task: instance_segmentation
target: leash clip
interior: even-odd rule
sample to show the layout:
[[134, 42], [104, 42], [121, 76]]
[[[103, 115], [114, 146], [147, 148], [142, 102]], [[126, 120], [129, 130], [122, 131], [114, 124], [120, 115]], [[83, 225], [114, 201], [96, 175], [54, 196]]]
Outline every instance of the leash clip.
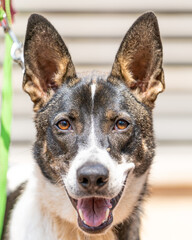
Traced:
[[23, 72], [25, 68], [24, 66], [24, 62], [23, 49], [23, 44], [17, 40], [16, 36], [15, 35], [12, 31], [11, 29], [9, 32], [9, 34], [13, 41], [13, 44], [11, 50], [11, 55], [12, 59], [22, 68]]
[[22, 69], [24, 72], [24, 63], [23, 48], [23, 44], [20, 42], [19, 41], [14, 33], [10, 27], [8, 21], [6, 14], [2, 7], [0, 7], [0, 25], [2, 26], [5, 33], [9, 34], [10, 38], [12, 39], [13, 43], [11, 50], [11, 56], [12, 58]]

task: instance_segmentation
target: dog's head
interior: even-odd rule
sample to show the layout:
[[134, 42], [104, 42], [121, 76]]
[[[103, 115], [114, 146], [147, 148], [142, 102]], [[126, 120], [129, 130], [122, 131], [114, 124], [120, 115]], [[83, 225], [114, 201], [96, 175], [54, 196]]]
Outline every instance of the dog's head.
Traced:
[[[106, 75], [94, 73], [82, 76], [77, 75], [68, 50], [61, 37], [50, 23], [40, 15], [32, 15], [29, 20], [24, 48], [25, 70], [23, 87], [34, 103], [35, 119], [37, 131], [37, 138], [34, 149], [36, 159], [44, 176], [54, 185], [61, 186], [67, 193], [76, 212], [79, 227], [84, 231], [90, 233], [101, 233], [118, 221], [118, 214], [122, 214], [122, 218], [127, 217], [127, 206], [134, 206], [133, 201], [137, 201], [142, 187], [146, 180], [146, 173], [150, 166], [154, 155], [154, 146], [152, 120], [151, 112], [157, 95], [164, 90], [164, 82], [162, 66], [162, 48], [157, 21], [154, 13], [146, 13], [139, 18], [125, 35], [117, 54], [110, 74]], [[129, 196], [124, 200], [119, 208], [119, 203], [122, 199], [123, 195]]]

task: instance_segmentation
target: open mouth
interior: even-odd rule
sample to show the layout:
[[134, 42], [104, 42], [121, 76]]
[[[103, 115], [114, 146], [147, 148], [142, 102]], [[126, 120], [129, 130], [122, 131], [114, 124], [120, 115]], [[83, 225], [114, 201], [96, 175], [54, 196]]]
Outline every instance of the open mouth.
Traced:
[[84, 231], [90, 233], [99, 233], [108, 228], [113, 221], [113, 210], [116, 206], [120, 199], [124, 189], [124, 187], [123, 187], [120, 192], [117, 196], [111, 199], [95, 197], [76, 199], [73, 198], [69, 196], [70, 199], [78, 214], [78, 223], [80, 228]]

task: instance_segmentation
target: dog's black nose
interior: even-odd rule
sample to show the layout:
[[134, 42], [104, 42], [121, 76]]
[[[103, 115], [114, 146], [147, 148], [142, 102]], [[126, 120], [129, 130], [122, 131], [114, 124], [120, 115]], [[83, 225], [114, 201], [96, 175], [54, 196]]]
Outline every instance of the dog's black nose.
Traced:
[[106, 186], [109, 178], [109, 172], [107, 168], [101, 164], [97, 163], [86, 163], [77, 170], [77, 178], [78, 182], [82, 188], [89, 191], [94, 191], [103, 188]]

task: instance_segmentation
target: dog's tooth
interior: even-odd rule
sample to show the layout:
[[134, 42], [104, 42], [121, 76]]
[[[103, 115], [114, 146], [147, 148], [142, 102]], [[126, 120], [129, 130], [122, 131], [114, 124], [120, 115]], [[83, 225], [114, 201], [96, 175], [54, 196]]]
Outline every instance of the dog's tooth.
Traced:
[[108, 219], [109, 214], [110, 212], [110, 211], [109, 207], [106, 211], [105, 219], [104, 219], [102, 223], [106, 222]]
[[80, 217], [83, 221], [84, 219], [83, 213], [81, 209], [78, 210], [79, 212]]
[[87, 225], [86, 221], [84, 219], [83, 222]]
[[109, 217], [110, 209], [108, 207], [106, 211], [105, 220], [103, 221], [107, 221], [108, 217]]

